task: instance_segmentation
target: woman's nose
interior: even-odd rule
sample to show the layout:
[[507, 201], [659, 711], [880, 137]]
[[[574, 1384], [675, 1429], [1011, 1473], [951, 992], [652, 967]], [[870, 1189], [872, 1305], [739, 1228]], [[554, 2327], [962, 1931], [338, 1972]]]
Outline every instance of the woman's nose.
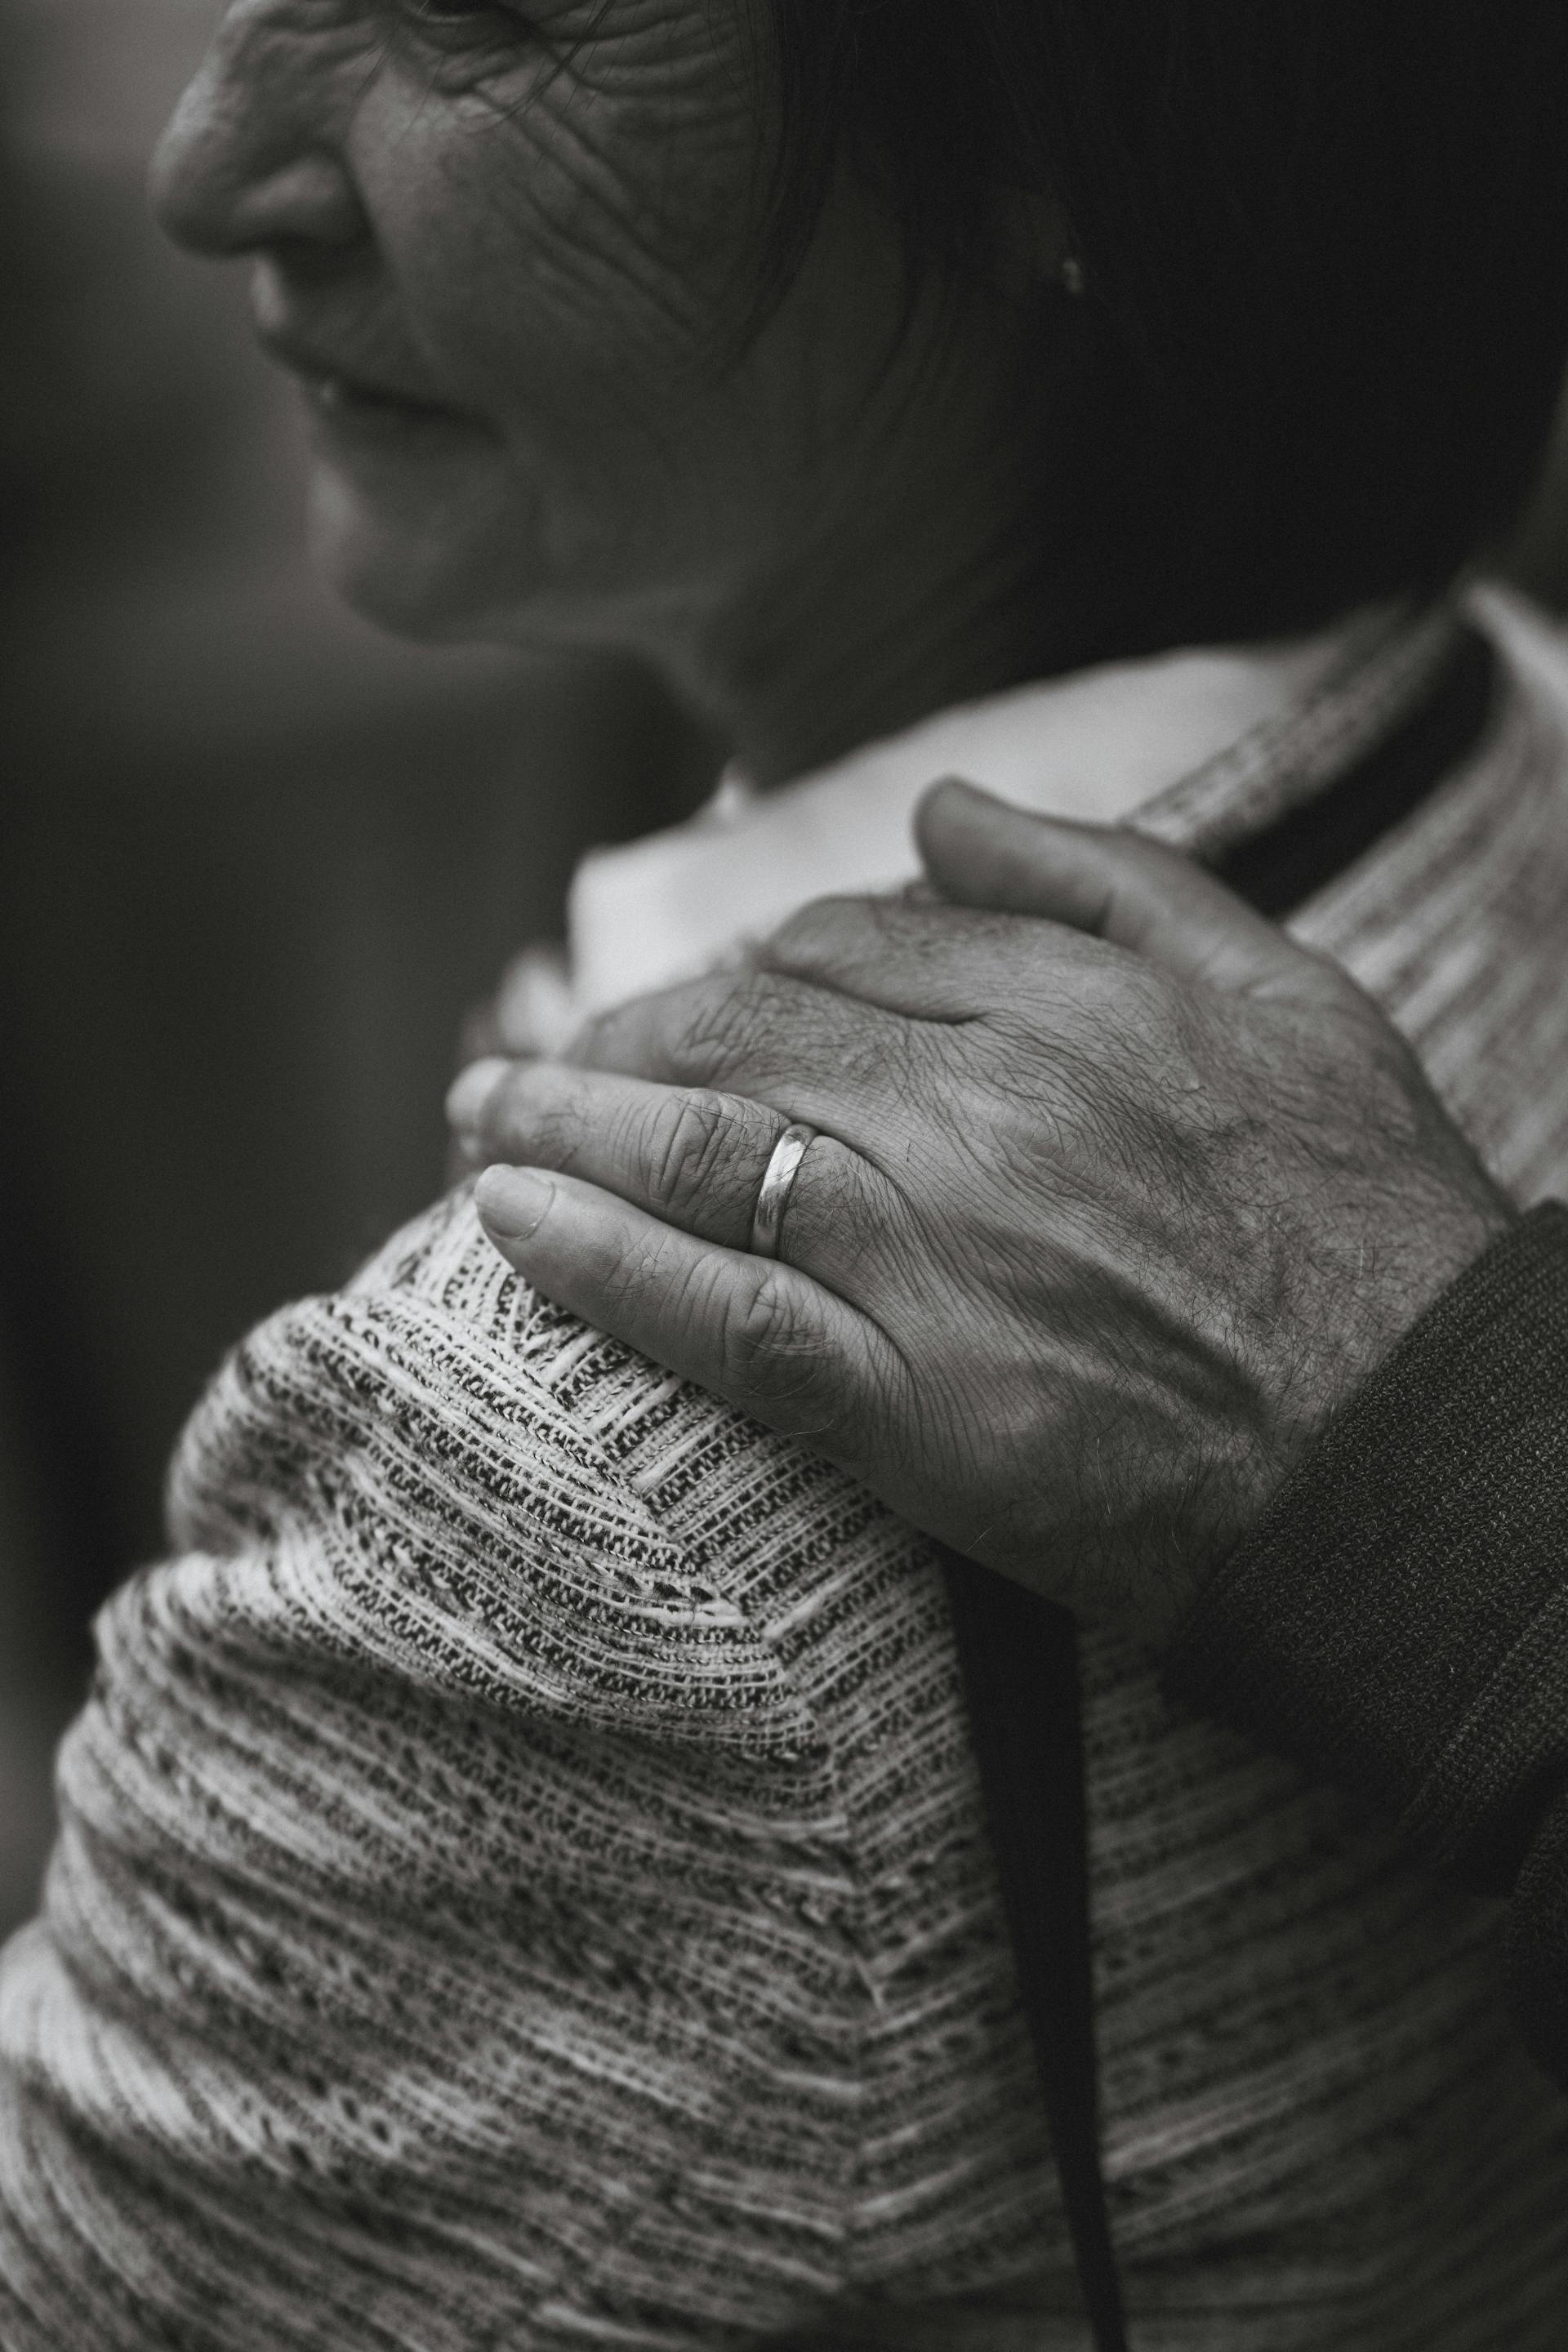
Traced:
[[314, 43], [280, 25], [278, 0], [237, 0], [160, 139], [150, 171], [150, 195], [158, 222], [174, 240], [199, 253], [226, 257], [277, 244], [347, 248], [364, 239], [369, 228], [350, 170], [338, 144], [334, 88], [342, 77], [313, 55]]

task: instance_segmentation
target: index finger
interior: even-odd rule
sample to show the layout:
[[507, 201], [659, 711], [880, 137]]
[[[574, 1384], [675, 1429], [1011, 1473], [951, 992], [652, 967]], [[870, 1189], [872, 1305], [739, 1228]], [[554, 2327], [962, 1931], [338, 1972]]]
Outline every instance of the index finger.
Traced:
[[[747, 1250], [763, 1180], [793, 1114], [715, 1090], [676, 1087], [622, 1075], [536, 1062], [478, 1065], [452, 1092], [468, 1129], [469, 1155], [579, 1178], [707, 1241]], [[899, 1207], [887, 1178], [875, 1163], [819, 1123], [823, 1106], [807, 1105], [805, 1122], [816, 1130], [789, 1194], [786, 1224], [776, 1253], [846, 1298], [858, 1295], [877, 1236], [889, 1230]], [[464, 1106], [459, 1097], [468, 1086], [477, 1098]]]
[[710, 1244], [587, 1181], [563, 1174], [493, 1166], [480, 1176], [475, 1196], [481, 1222], [499, 1251], [527, 1282], [600, 1331], [607, 1332], [782, 1433], [808, 1438], [816, 1451], [857, 1471], [878, 1397], [897, 1393], [904, 1373], [898, 1349], [874, 1321], [787, 1263]]

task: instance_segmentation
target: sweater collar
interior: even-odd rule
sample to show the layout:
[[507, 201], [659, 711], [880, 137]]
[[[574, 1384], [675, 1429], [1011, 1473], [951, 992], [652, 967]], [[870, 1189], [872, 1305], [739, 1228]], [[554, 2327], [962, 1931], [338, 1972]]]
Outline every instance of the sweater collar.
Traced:
[[817, 895], [894, 889], [919, 872], [910, 827], [915, 806], [930, 782], [956, 772], [1029, 809], [1100, 823], [1129, 821], [1180, 846], [1211, 856], [1263, 829], [1331, 782], [1418, 698], [1453, 646], [1460, 619], [1447, 605], [1376, 609], [1309, 638], [1262, 647], [1190, 650], [1086, 671], [951, 709], [765, 796], [731, 770], [707, 807], [684, 824], [585, 857], [574, 878], [568, 909], [574, 1006], [578, 1016], [713, 968]]

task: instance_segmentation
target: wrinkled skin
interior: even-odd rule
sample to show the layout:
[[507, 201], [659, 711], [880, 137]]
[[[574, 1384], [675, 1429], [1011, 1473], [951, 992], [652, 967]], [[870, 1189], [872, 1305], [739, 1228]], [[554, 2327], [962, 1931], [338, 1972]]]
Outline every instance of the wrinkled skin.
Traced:
[[777, 133], [768, 14], [752, 0], [540, 0], [529, 11], [450, 0], [237, 0], [164, 137], [153, 171], [154, 205], [170, 233], [202, 253], [253, 258], [257, 327], [286, 365], [365, 382], [404, 404], [370, 413], [315, 399], [312, 517], [317, 551], [348, 599], [372, 618], [415, 635], [616, 645], [647, 657], [742, 745], [757, 776], [789, 772], [950, 697], [1026, 673], [1043, 639], [1040, 614], [1015, 609], [1021, 553], [1007, 543], [1042, 401], [1018, 351], [1026, 328], [994, 306], [961, 335], [942, 331], [936, 291], [900, 336], [900, 254], [891, 224], [858, 182], [836, 184], [803, 264], [773, 299], [763, 226]]
[[[973, 292], [960, 333], [936, 284], [921, 282], [905, 333], [899, 247], [869, 173], [837, 178], [801, 268], [760, 314], [776, 81], [757, 0], [236, 0], [161, 147], [153, 188], [165, 226], [201, 252], [249, 258], [261, 338], [312, 388], [314, 535], [330, 571], [361, 610], [414, 635], [616, 644], [646, 656], [715, 720], [764, 785], [963, 697], [1117, 648], [1072, 641], [1081, 574], [1055, 578], [1041, 554], [1051, 479], [1076, 472], [1084, 383], [1060, 398], [1039, 289], [1060, 253], [1061, 223], [1033, 195], [999, 241], [994, 285]], [[927, 1525], [1081, 1605], [1142, 1626], [1164, 1621], [1195, 1573], [1250, 1517], [1333, 1405], [1502, 1213], [1391, 1034], [1337, 980], [1231, 991], [1108, 944], [1032, 925], [948, 931], [951, 914], [858, 911], [802, 918], [763, 974], [669, 999], [590, 1043], [599, 1076], [557, 1068], [516, 1080], [489, 1149], [618, 1185], [592, 1196], [563, 1177], [542, 1222], [497, 1235], [544, 1287], [782, 1426], [803, 1430]], [[785, 1230], [795, 1268], [767, 1269], [735, 1247], [782, 1115], [820, 1126]], [[701, 1090], [695, 1104], [614, 1090], [615, 1069]], [[1208, 904], [1187, 948], [1208, 934], [1232, 919]], [[722, 1212], [704, 1243], [680, 1228]]]
[[[951, 785], [927, 803], [921, 829], [929, 872], [961, 906], [858, 899], [821, 900], [784, 927], [750, 972], [705, 980], [609, 1013], [582, 1035], [572, 1063], [481, 1063], [458, 1083], [451, 1108], [474, 1156], [553, 1172], [528, 1179], [500, 1166], [480, 1179], [480, 1211], [502, 1254], [552, 1297], [853, 1471], [918, 1524], [1079, 1612], [1158, 1644], [1339, 1408], [1432, 1300], [1508, 1223], [1510, 1208], [1436, 1102], [1411, 1051], [1364, 992], [1172, 852], [1127, 833], [1042, 821]], [[774, 1141], [791, 1119], [818, 1128], [789, 1199], [778, 1264], [746, 1254], [753, 1202]]]

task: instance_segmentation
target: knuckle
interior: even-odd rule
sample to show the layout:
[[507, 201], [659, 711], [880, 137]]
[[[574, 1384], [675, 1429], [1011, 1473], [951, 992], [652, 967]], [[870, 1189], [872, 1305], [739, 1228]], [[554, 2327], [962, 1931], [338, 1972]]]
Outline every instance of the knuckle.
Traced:
[[725, 1169], [731, 1140], [723, 1099], [714, 1093], [697, 1090], [679, 1092], [658, 1105], [644, 1138], [642, 1175], [649, 1199], [678, 1222], [684, 1222], [700, 1202], [710, 1200]]
[[787, 983], [760, 970], [715, 981], [695, 999], [686, 1016], [671, 1054], [677, 1076], [690, 1086], [731, 1087], [744, 1094], [748, 1082], [776, 1057], [775, 1049], [784, 1036], [793, 1055], [805, 1045], [802, 1005], [790, 1001]]
[[765, 1265], [730, 1294], [719, 1337], [721, 1365], [729, 1393], [766, 1400], [770, 1419], [795, 1431], [825, 1429], [834, 1420], [832, 1370], [822, 1333], [800, 1312], [795, 1283], [784, 1268]]
[[747, 1385], [771, 1384], [783, 1366], [798, 1353], [799, 1326], [789, 1286], [775, 1266], [763, 1265], [736, 1293], [721, 1330], [725, 1370]]
[[754, 984], [744, 980], [704, 990], [688, 1008], [671, 1043], [671, 1065], [679, 1076], [689, 1085], [699, 1086], [727, 1072], [753, 1039], [756, 1024], [753, 1004]]

